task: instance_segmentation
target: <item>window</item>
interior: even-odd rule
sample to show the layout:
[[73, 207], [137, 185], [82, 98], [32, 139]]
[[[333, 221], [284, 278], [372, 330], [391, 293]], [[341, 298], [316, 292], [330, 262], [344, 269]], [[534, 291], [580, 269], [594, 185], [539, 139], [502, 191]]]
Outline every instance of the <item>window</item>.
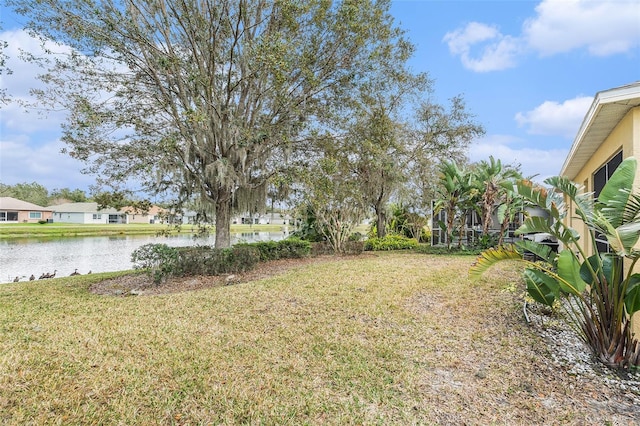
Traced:
[[[594, 197], [598, 197], [607, 182], [621, 163], [623, 155], [622, 151], [617, 152], [610, 160], [595, 172], [593, 176], [594, 188]], [[598, 252], [602, 253], [606, 253], [610, 251], [609, 244], [605, 236], [599, 233], [596, 233], [596, 244]]]
[[29, 218], [32, 219], [41, 219], [42, 217], [42, 213], [40, 212], [30, 212], [29, 214]]
[[612, 157], [610, 160], [594, 173], [594, 196], [597, 198], [607, 182], [617, 168], [622, 162], [622, 151], [620, 151]]
[[101, 214], [93, 214], [93, 220], [100, 220], [101, 218]]
[[17, 222], [18, 220], [18, 212], [14, 212], [2, 211], [4, 212], [0, 212], [0, 222], [8, 221], [11, 222]]

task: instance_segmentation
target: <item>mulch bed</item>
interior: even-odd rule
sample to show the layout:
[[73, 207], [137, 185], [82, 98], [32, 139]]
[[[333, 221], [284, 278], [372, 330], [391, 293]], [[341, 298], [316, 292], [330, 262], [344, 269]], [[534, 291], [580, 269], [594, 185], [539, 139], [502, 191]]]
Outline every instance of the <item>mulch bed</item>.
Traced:
[[253, 270], [241, 273], [217, 276], [204, 276], [172, 277], [160, 285], [156, 285], [148, 275], [143, 273], [135, 273], [101, 281], [93, 284], [89, 289], [92, 293], [101, 295], [122, 297], [136, 295], [154, 295], [184, 292], [254, 281], [279, 275], [291, 269], [310, 264], [331, 261], [338, 259], [357, 259], [374, 255], [372, 254], [344, 256], [326, 255], [292, 259], [282, 259], [266, 262], [262, 262]]

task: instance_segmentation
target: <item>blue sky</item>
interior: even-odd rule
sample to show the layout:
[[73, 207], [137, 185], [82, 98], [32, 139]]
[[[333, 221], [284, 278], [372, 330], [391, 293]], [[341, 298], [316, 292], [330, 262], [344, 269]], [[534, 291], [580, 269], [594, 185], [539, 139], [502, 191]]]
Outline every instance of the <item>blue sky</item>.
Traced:
[[[640, 80], [640, 0], [447, 1], [421, 0], [393, 0], [391, 12], [417, 48], [415, 56], [409, 63], [414, 71], [427, 72], [435, 82], [433, 100], [442, 104], [460, 93], [465, 98], [468, 109], [486, 129], [486, 135], [472, 143], [469, 153], [470, 161], [482, 160], [492, 155], [505, 163], [520, 164], [525, 175], [538, 175], [537, 180], [558, 174], [584, 116], [597, 92], [624, 85]], [[36, 181], [51, 190], [55, 188], [87, 189], [94, 179], [80, 173], [81, 164], [61, 153], [59, 126], [65, 115], [59, 111], [43, 117], [35, 111], [25, 112], [15, 105], [3, 105], [0, 110], [0, 182], [7, 184]], [[9, 65], [14, 74], [1, 76], [0, 84], [16, 98], [28, 97], [29, 88], [38, 84], [35, 78], [37, 71], [17, 59], [18, 48], [33, 50], [38, 47], [20, 28], [20, 19], [0, 7], [2, 27], [0, 39], [8, 42]]]

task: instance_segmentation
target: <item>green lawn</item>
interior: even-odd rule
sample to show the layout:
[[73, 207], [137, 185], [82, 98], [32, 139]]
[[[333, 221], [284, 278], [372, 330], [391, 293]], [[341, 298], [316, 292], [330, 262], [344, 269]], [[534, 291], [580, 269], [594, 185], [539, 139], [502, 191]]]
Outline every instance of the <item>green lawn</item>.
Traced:
[[591, 413], [560, 394], [552, 410], [541, 402], [554, 388], [554, 378], [542, 375], [536, 365], [549, 364], [538, 337], [523, 324], [516, 293], [508, 289], [517, 278], [515, 268], [500, 269], [475, 284], [466, 279], [473, 257], [431, 256], [407, 253], [383, 253], [300, 266], [278, 276], [254, 282], [169, 295], [117, 297], [93, 295], [87, 291], [89, 284], [114, 273], [0, 285], [0, 423], [10, 425], [37, 424], [292, 424], [494, 424], [579, 424]]

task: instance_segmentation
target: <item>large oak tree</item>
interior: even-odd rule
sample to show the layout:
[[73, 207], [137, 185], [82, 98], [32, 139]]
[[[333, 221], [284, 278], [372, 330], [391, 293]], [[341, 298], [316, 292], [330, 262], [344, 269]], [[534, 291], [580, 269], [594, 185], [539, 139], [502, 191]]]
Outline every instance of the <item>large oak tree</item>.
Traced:
[[47, 71], [42, 76], [48, 87], [37, 94], [52, 107], [68, 109], [70, 117], [63, 127], [63, 138], [71, 155], [88, 163], [87, 170], [117, 189], [133, 177], [150, 193], [176, 193], [178, 205], [189, 200], [207, 215], [215, 215], [217, 248], [230, 245], [229, 225], [233, 208], [252, 211], [264, 202], [269, 178], [296, 156], [303, 155], [315, 126], [319, 126], [328, 110], [333, 114], [347, 104], [352, 90], [374, 72], [377, 54], [395, 45], [401, 35], [388, 12], [390, 0], [146, 0], [6, 0], [29, 19], [27, 28], [44, 40], [53, 40], [69, 48], [55, 55], [30, 59], [41, 62]]

